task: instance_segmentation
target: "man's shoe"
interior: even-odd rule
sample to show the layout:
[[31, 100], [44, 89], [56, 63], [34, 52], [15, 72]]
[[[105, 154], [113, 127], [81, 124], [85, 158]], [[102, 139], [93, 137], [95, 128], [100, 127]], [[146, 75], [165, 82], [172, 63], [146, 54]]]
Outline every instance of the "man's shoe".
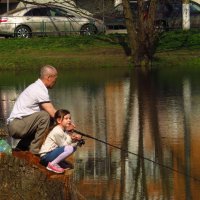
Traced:
[[50, 171], [52, 171], [56, 173], [64, 173], [64, 169], [60, 167], [60, 166], [56, 164], [52, 164], [49, 162], [46, 168]]
[[22, 150], [16, 147], [11, 149], [13, 150], [11, 151], [22, 151]]

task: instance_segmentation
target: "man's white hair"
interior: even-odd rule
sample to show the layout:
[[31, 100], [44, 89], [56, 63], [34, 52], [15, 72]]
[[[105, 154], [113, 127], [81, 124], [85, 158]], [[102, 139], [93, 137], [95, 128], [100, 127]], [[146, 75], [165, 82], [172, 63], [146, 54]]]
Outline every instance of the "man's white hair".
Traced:
[[45, 77], [50, 75], [54, 75], [57, 71], [56, 68], [50, 65], [46, 65], [42, 67], [40, 71], [40, 77], [41, 79]]

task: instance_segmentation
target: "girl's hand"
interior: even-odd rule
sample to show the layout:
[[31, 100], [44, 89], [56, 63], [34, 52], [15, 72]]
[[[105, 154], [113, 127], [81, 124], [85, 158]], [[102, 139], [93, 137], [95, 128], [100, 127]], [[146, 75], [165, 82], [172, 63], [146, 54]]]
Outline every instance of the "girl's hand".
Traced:
[[72, 140], [77, 141], [81, 140], [82, 136], [81, 135], [76, 133], [72, 133], [71, 136]]

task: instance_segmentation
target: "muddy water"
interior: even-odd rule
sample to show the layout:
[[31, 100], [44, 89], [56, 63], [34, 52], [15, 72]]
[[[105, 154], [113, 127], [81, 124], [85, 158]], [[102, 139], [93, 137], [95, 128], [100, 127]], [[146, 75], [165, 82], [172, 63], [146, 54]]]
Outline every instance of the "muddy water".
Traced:
[[[76, 193], [84, 199], [93, 200], [102, 200], [163, 199], [173, 199], [177, 200], [188, 199], [199, 199], [200, 193], [200, 152], [199, 148], [200, 138], [200, 80], [199, 78], [200, 70], [195, 68], [191, 69], [169, 67], [171, 68], [153, 69], [147, 72], [136, 70], [131, 71], [127, 69], [108, 70], [104, 69], [91, 71], [61, 71], [56, 86], [50, 92], [53, 103], [59, 108], [66, 108], [70, 110], [77, 129], [101, 141], [86, 138], [86, 144], [79, 148], [75, 154], [75, 161], [74, 165], [75, 171], [74, 176]], [[32, 72], [22, 72], [18, 74], [9, 72], [11, 73], [0, 73], [0, 112], [1, 126], [3, 126], [6, 118], [7, 118], [18, 95], [25, 87], [37, 78], [37, 74]]]

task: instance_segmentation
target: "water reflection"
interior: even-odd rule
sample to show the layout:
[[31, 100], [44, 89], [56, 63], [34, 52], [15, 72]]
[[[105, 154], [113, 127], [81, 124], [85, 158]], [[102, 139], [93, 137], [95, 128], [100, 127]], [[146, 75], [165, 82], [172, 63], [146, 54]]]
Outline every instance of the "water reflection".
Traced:
[[[75, 157], [75, 170], [74, 179], [80, 195], [84, 198], [90, 200], [110, 199], [114, 200], [151, 199], [197, 199], [200, 194], [199, 151], [198, 147], [200, 138], [198, 133], [200, 129], [200, 82], [197, 69], [165, 69], [154, 69], [147, 72], [136, 70], [132, 71], [127, 69], [109, 70], [104, 69], [91, 71], [61, 71], [56, 86], [50, 93], [55, 106], [69, 109], [78, 129], [94, 137], [119, 147], [125, 151], [114, 148], [97, 141], [90, 139], [86, 139], [86, 144], [77, 151]], [[2, 127], [11, 110], [15, 100], [19, 93], [29, 84], [37, 78], [37, 73], [24, 72], [20, 74], [4, 73], [0, 73], [0, 97], [1, 125]]]

